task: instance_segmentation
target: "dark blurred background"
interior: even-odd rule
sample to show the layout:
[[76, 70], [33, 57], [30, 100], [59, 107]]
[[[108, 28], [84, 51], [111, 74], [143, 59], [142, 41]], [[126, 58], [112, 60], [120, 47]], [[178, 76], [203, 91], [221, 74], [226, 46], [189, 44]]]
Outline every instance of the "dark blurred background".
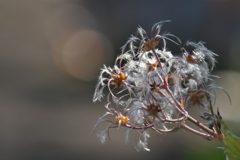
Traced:
[[164, 20], [172, 20], [172, 22], [164, 25], [163, 30], [168, 31], [181, 38], [184, 43], [188, 40], [196, 41], [205, 41], [208, 48], [218, 54], [218, 63], [214, 73], [222, 77], [217, 83], [229, 93], [232, 99], [232, 105], [230, 105], [227, 96], [220, 90], [215, 106], [220, 108], [221, 113], [225, 121], [235, 133], [240, 133], [240, 108], [240, 85], [239, 81], [240, 75], [240, 0], [122, 0], [20, 0], [0, 0], [0, 160], [51, 160], [114, 159], [118, 160], [129, 159], [159, 159], [164, 160], [173, 159], [186, 160], [225, 159], [223, 150], [217, 148], [223, 144], [208, 141], [184, 131], [180, 131], [174, 134], [160, 135], [153, 133], [150, 142], [151, 152], [137, 152], [130, 146], [124, 146], [124, 130], [115, 131], [111, 132], [111, 140], [106, 145], [101, 145], [95, 135], [99, 129], [91, 135], [89, 135], [96, 121], [105, 111], [103, 102], [92, 103], [92, 97], [100, 68], [103, 64], [112, 65], [116, 56], [120, 53], [120, 48], [127, 40], [130, 35], [136, 33], [136, 28], [140, 25], [148, 31], [154, 23]]

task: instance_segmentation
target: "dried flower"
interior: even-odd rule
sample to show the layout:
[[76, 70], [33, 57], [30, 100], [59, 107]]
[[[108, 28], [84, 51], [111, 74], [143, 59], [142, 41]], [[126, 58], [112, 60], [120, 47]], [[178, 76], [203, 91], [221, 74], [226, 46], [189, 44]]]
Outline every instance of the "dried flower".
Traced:
[[[146, 140], [150, 137], [147, 130], [152, 129], [159, 133], [168, 133], [181, 129], [185, 129], [195, 134], [203, 137], [209, 140], [221, 140], [223, 136], [221, 130], [221, 126], [216, 122], [216, 118], [220, 116], [220, 112], [214, 113], [211, 101], [215, 97], [214, 90], [219, 89], [211, 78], [211, 72], [215, 65], [215, 58], [216, 54], [208, 50], [202, 42], [195, 43], [189, 41], [185, 46], [181, 46], [181, 42], [179, 38], [169, 33], [165, 34], [160, 34], [162, 24], [170, 21], [164, 21], [155, 24], [152, 28], [151, 33], [151, 37], [149, 37], [146, 31], [139, 26], [138, 33], [139, 37], [133, 35], [122, 48], [122, 54], [117, 57], [113, 68], [104, 66], [99, 77], [93, 99], [95, 101], [103, 99], [103, 91], [106, 86], [109, 92], [108, 97], [108, 105], [106, 105], [107, 112], [100, 118], [95, 127], [104, 122], [108, 124], [105, 130], [99, 133], [98, 136], [102, 142], [106, 142], [107, 133], [110, 128], [116, 128], [123, 127], [128, 128], [126, 134], [126, 143], [130, 142], [130, 131], [135, 130], [139, 130], [139, 140], [134, 147], [138, 150], [141, 149], [149, 151]], [[209, 122], [206, 123], [200, 122], [187, 113], [188, 106], [200, 106], [204, 113], [203, 119]], [[176, 56], [166, 49], [167, 41], [174, 43], [182, 49], [182, 53], [180, 53]], [[197, 126], [199, 130], [192, 128], [185, 123], [187, 120]], [[162, 49], [156, 48], [161, 40], [163, 43]], [[104, 119], [107, 116], [113, 118]], [[129, 51], [127, 48], [129, 45]]]

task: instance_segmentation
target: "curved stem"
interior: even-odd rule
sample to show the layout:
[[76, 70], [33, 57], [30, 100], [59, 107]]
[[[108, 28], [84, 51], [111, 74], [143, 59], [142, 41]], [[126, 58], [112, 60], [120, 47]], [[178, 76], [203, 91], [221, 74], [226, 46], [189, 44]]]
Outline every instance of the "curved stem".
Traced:
[[140, 130], [146, 129], [154, 127], [154, 125], [152, 125], [141, 127], [135, 127], [128, 124], [123, 125], [128, 128]]
[[187, 119], [187, 116], [182, 116], [184, 117], [181, 117], [177, 119], [163, 119], [161, 118], [162, 121], [171, 122], [181, 122]]

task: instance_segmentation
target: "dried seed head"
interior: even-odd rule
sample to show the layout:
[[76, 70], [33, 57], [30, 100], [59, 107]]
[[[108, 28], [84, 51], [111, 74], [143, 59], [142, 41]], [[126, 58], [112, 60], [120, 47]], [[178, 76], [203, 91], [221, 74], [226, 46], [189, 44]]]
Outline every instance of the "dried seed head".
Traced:
[[197, 104], [201, 104], [202, 100], [205, 96], [206, 94], [203, 92], [198, 90], [194, 92], [191, 92], [189, 95], [190, 98], [189, 99], [190, 104], [193, 106]]
[[115, 123], [115, 124], [122, 125], [123, 125], [129, 122], [131, 120], [126, 116], [124, 116], [121, 114], [115, 117], [116, 122]]
[[162, 111], [162, 110], [159, 104], [149, 103], [151, 104], [147, 105], [147, 112], [150, 114], [148, 115], [155, 116], [160, 112]]
[[196, 59], [194, 59], [192, 55], [188, 54], [188, 56], [186, 58], [187, 62], [192, 63], [196, 63]]
[[150, 87], [151, 91], [158, 91], [160, 86], [160, 84], [156, 84], [155, 80], [151, 85], [150, 83]]
[[124, 80], [126, 80], [127, 77], [124, 73], [121, 72], [117, 73], [111, 77], [114, 79], [112, 80], [111, 84], [115, 85], [115, 88], [117, 88], [122, 84]]
[[150, 71], [154, 71], [158, 64], [158, 62], [154, 62], [156, 63], [146, 63], [147, 67], [148, 65], [148, 70]]
[[155, 48], [153, 47], [156, 47], [159, 43], [160, 42], [155, 40], [157, 39], [153, 38], [150, 40], [149, 40], [143, 44], [143, 48], [145, 51], [149, 51], [153, 49]]

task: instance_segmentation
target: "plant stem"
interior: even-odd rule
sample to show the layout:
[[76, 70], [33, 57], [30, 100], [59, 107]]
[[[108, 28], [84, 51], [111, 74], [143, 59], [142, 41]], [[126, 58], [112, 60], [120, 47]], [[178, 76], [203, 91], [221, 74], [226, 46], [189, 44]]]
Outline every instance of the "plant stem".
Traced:
[[184, 124], [182, 125], [181, 126], [181, 127], [195, 134], [205, 138], [209, 140], [211, 140], [215, 139], [213, 135], [210, 135], [196, 130], [192, 128], [185, 124]]

